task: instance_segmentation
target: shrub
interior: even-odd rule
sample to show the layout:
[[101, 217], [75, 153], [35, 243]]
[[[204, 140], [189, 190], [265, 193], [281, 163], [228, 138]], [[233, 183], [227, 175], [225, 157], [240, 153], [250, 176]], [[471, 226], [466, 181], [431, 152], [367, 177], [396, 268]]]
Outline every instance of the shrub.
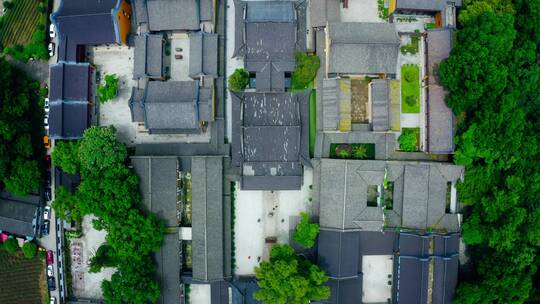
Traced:
[[354, 158], [359, 159], [363, 159], [367, 157], [367, 149], [365, 146], [361, 145], [355, 145], [357, 146], [353, 146], [353, 154]]
[[293, 235], [293, 239], [301, 245], [307, 248], [311, 248], [315, 243], [315, 241], [319, 232], [319, 227], [317, 224], [313, 224], [309, 223], [309, 217], [307, 213], [303, 212], [299, 215], [301, 215], [301, 219], [299, 223], [296, 227], [296, 229]]
[[249, 73], [244, 69], [236, 69], [233, 74], [229, 77], [228, 82], [228, 86], [231, 91], [233, 91], [238, 92], [243, 90], [248, 86], [249, 82]]
[[398, 140], [400, 148], [400, 150], [404, 151], [409, 152], [417, 151], [417, 132], [413, 129], [403, 129], [402, 134], [399, 136]]
[[26, 242], [22, 247], [23, 254], [26, 258], [31, 259], [35, 257], [38, 248], [36, 244], [32, 242]]
[[410, 106], [410, 107], [414, 107], [416, 103], [416, 98], [413, 96], [409, 96], [411, 95], [407, 96], [406, 95], [405, 100], [406, 104]]
[[118, 77], [115, 73], [110, 75], [105, 75], [105, 84], [98, 87], [98, 93], [99, 101], [103, 103], [113, 99], [117, 96], [118, 92]]
[[9, 253], [15, 253], [19, 247], [18, 244], [16, 240], [12, 238], [10, 238], [4, 242], [3, 247], [4, 250]]
[[296, 64], [296, 68], [292, 75], [292, 89], [303, 90], [301, 89], [306, 89], [315, 78], [318, 70], [320, 66], [320, 60], [318, 56], [312, 55], [308, 55], [302, 52], [296, 52], [295, 55]]
[[411, 82], [415, 81], [415, 77], [416, 75], [413, 71], [409, 70], [406, 70], [404, 73], [404, 78], [406, 82]]

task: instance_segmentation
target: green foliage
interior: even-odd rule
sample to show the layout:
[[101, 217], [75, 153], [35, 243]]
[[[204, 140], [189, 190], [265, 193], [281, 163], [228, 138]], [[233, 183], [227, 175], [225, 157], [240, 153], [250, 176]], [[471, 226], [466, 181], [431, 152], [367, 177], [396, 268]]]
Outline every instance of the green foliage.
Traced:
[[309, 248], [313, 247], [316, 239], [319, 232], [319, 225], [309, 223], [309, 215], [303, 211], [300, 215], [301, 219], [297, 226], [295, 231], [293, 235], [293, 240], [297, 242], [304, 247]]
[[389, 9], [386, 7], [385, 6], [384, 0], [377, 0], [378, 8], [378, 15], [380, 19], [384, 20], [388, 20], [389, 14]]
[[400, 150], [408, 152], [418, 151], [418, 129], [412, 128], [403, 128], [402, 133], [399, 137], [398, 139]]
[[326, 275], [317, 265], [313, 265], [310, 261], [296, 255], [293, 249], [288, 245], [273, 245], [271, 253], [270, 262], [263, 261], [259, 267], [254, 268], [260, 289], [254, 295], [255, 299], [263, 303], [282, 304], [291, 303], [295, 304], [306, 303], [310, 301], [320, 301], [328, 299], [330, 295], [330, 291], [329, 287], [324, 285], [328, 279]]
[[138, 208], [140, 200], [137, 175], [125, 163], [127, 155], [126, 147], [116, 140], [116, 130], [112, 127], [93, 127], [86, 130], [83, 138], [78, 145], [78, 150], [74, 147], [64, 147], [67, 156], [78, 155], [81, 175], [81, 182], [77, 192], [71, 194], [63, 188], [58, 188], [53, 206], [59, 217], [68, 218], [78, 221], [85, 215], [93, 214], [99, 219], [92, 221], [97, 230], [107, 230], [106, 245], [101, 246], [95, 256], [90, 261], [90, 271], [99, 272], [102, 267], [116, 267], [117, 271], [110, 280], [102, 282], [102, 289], [106, 303], [136, 303], [155, 302], [159, 296], [159, 287], [152, 274], [153, 264], [149, 254], [159, 249], [163, 239], [164, 229], [163, 224], [157, 221], [154, 215], [145, 216]]
[[337, 152], [339, 157], [342, 158], [350, 158], [350, 153], [346, 149], [342, 149]]
[[401, 90], [402, 102], [402, 111], [404, 113], [420, 113], [420, 71], [418, 65], [405, 65], [401, 67]]
[[[417, 53], [419, 48], [420, 36], [416, 34], [411, 36], [411, 41], [409, 44], [405, 45], [400, 48], [401, 52], [401, 53], [405, 54], [406, 53], [415, 54]], [[410, 81], [412, 80], [407, 80]]]
[[37, 29], [32, 33], [31, 39], [29, 43], [24, 45], [20, 45], [18, 44], [13, 47], [8, 47], [4, 48], [4, 53], [11, 56], [20, 61], [25, 62], [29, 61], [32, 58], [38, 60], [45, 60], [49, 58], [49, 54], [45, 44], [46, 40], [45, 28], [43, 24], [38, 24]]
[[105, 75], [104, 80], [104, 84], [99, 86], [98, 89], [98, 98], [101, 103], [104, 103], [113, 99], [117, 97], [118, 91], [118, 76], [115, 74], [111, 74], [109, 75]]
[[41, 183], [40, 163], [36, 160], [42, 160], [43, 149], [41, 145], [42, 137], [42, 113], [39, 107], [39, 84], [29, 78], [21, 71], [13, 67], [4, 59], [0, 57], [0, 180], [5, 186], [7, 190], [19, 196], [23, 196], [31, 192], [36, 192]]
[[79, 149], [79, 141], [61, 141], [59, 140], [55, 142], [55, 146], [52, 155], [52, 159], [55, 165], [56, 166], [61, 168], [64, 172], [72, 174], [78, 174], [80, 166]]
[[292, 90], [302, 90], [307, 88], [315, 78], [318, 70], [320, 66], [320, 60], [318, 56], [313, 55], [309, 55], [305, 53], [301, 52], [296, 52], [295, 55], [296, 64], [296, 68], [292, 75]]
[[3, 5], [6, 10], [10, 10], [13, 9], [14, 5], [12, 1], [3, 1]]
[[31, 259], [35, 257], [37, 252], [38, 247], [37, 246], [35, 243], [31, 242], [27, 242], [23, 244], [22, 249], [23, 254], [26, 258]]
[[120, 143], [116, 140], [116, 129], [111, 126], [107, 127], [94, 127], [87, 129], [81, 142], [79, 150], [81, 170], [83, 174], [103, 170], [119, 164], [123, 164], [127, 156], [127, 151], [124, 145]]
[[247, 70], [243, 69], [236, 69], [230, 77], [229, 76], [228, 82], [228, 86], [231, 91], [238, 92], [243, 90], [248, 86], [249, 82], [249, 74]]
[[356, 145], [352, 147], [353, 155], [354, 158], [357, 159], [363, 159], [367, 158], [368, 155], [366, 146], [362, 145]]
[[474, 2], [470, 1], [459, 17], [464, 26], [458, 33], [452, 54], [439, 68], [440, 79], [449, 92], [447, 103], [461, 118], [456, 139], [457, 145], [454, 161], [466, 167], [464, 180], [458, 187], [461, 201], [469, 206], [462, 228], [463, 239], [469, 246], [469, 250], [478, 253], [472, 255], [476, 273], [475, 280], [462, 282], [458, 290], [456, 303], [525, 303], [530, 297], [537, 271], [540, 240], [540, 129], [540, 96], [540, 72], [538, 47], [540, 40], [540, 2], [530, 0], [515, 1], [499, 0], [483, 0]]
[[89, 273], [99, 273], [103, 267], [116, 267], [119, 262], [116, 257], [111, 246], [105, 243], [104, 242], [97, 250], [94, 256], [90, 258], [89, 265]]
[[15, 253], [19, 248], [19, 246], [16, 240], [12, 238], [10, 238], [3, 242], [3, 249], [7, 252], [11, 254]]

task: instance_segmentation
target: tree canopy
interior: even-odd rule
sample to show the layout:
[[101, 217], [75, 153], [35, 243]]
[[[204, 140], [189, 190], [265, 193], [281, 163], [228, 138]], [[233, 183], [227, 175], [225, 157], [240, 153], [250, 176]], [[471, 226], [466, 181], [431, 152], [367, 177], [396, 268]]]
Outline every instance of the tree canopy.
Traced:
[[99, 86], [98, 89], [98, 98], [100, 102], [104, 103], [113, 99], [117, 96], [118, 92], [118, 83], [119, 79], [117, 75], [115, 74], [111, 74], [109, 75], [105, 75], [104, 80], [104, 84]]
[[42, 180], [41, 170], [40, 172], [43, 149], [41, 143], [43, 132], [42, 120], [43, 114], [39, 83], [30, 79], [23, 72], [12, 66], [4, 59], [0, 57], [0, 184], [4, 184], [8, 191], [20, 196], [26, 195], [32, 192], [37, 192]]
[[306, 89], [315, 78], [318, 70], [320, 66], [320, 60], [318, 56], [312, 55], [308, 55], [303, 52], [295, 52], [296, 68], [292, 75], [292, 89], [297, 89], [299, 90]]
[[538, 251], [540, 244], [540, 117], [540, 67], [539, 63], [540, 23], [540, 2], [532, 0], [483, 0], [475, 2], [471, 1], [461, 14], [462, 29], [458, 31], [452, 54], [440, 67], [440, 80], [449, 91], [448, 104], [459, 118], [455, 162], [466, 167], [464, 181], [458, 187], [461, 201], [467, 205], [462, 232], [464, 240], [469, 246], [476, 276], [460, 283], [456, 299], [457, 303], [524, 303], [533, 295], [533, 285], [539, 264]]
[[230, 77], [229, 76], [228, 82], [228, 86], [231, 91], [235, 91], [236, 92], [244, 90], [248, 85], [249, 83], [249, 73], [244, 69], [236, 69]]
[[[139, 208], [140, 198], [137, 175], [126, 164], [127, 152], [125, 146], [117, 141], [114, 127], [93, 127], [85, 131], [83, 138], [79, 143], [70, 144], [70, 148], [64, 147], [64, 152], [60, 154], [64, 161], [59, 162], [71, 166], [78, 161], [72, 159], [76, 154], [79, 158], [78, 162], [81, 175], [81, 183], [74, 194], [62, 188], [58, 189], [53, 206], [59, 217], [80, 220], [84, 215], [93, 214], [99, 218], [93, 223], [96, 229], [107, 231], [106, 240], [107, 248], [102, 250], [91, 268], [97, 272], [103, 266], [116, 265], [117, 271], [109, 281], [103, 281], [102, 288], [105, 300], [109, 303], [135, 303], [156, 302], [160, 294], [159, 286], [153, 278], [152, 272], [155, 268], [149, 254], [158, 250], [163, 239], [164, 227], [153, 214], [146, 216]], [[57, 162], [58, 155], [53, 154], [53, 161]]]
[[260, 289], [254, 295], [255, 299], [263, 303], [282, 304], [300, 304], [309, 303], [309, 301], [320, 301], [328, 299], [330, 295], [330, 291], [329, 287], [325, 285], [328, 279], [326, 275], [318, 266], [313, 264], [308, 260], [298, 256], [294, 252], [293, 248], [288, 245], [273, 245], [271, 252], [270, 262], [263, 261], [259, 267], [254, 268]]
[[37, 246], [34, 242], [27, 242], [23, 244], [22, 249], [23, 254], [26, 258], [31, 259], [35, 257], [36, 256], [38, 247]]
[[295, 231], [293, 235], [293, 240], [297, 242], [306, 248], [310, 248], [314, 246], [317, 236], [319, 232], [319, 225], [310, 223], [308, 214], [304, 212], [300, 213], [301, 219], [297, 226]]
[[52, 156], [55, 162], [55, 166], [61, 167], [65, 173], [75, 174], [79, 172], [80, 163], [79, 152], [79, 141], [63, 141], [57, 140], [53, 151]]

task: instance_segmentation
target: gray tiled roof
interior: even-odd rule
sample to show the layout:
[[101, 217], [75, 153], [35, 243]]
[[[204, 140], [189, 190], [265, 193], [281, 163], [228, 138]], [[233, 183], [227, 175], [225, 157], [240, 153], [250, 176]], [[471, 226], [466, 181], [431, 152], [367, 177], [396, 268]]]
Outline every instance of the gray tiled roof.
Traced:
[[136, 87], [132, 87], [132, 93], [129, 101], [129, 105], [130, 109], [132, 122], [144, 122], [144, 110], [142, 102], [143, 102], [144, 96], [145, 91]]
[[424, 230], [430, 227], [435, 227], [449, 231], [457, 231], [459, 227], [456, 214], [446, 214], [446, 202], [447, 182], [455, 182], [461, 178], [463, 167], [440, 163], [428, 163], [401, 161], [353, 160], [343, 160], [321, 159], [319, 165], [315, 167], [320, 180], [314, 181], [320, 183], [320, 225], [325, 228], [346, 229], [380, 230], [383, 224], [382, 219], [382, 209], [378, 207], [367, 207], [367, 185], [382, 185], [386, 168], [388, 180], [394, 183], [393, 200], [393, 209], [387, 211], [388, 220], [387, 225], [397, 227], [411, 228]]
[[328, 39], [330, 39], [329, 56], [328, 68], [327, 73], [349, 74], [373, 74], [384, 73], [395, 74], [396, 70], [399, 47], [399, 38], [394, 24], [380, 23], [330, 23], [328, 26]]
[[218, 35], [216, 34], [204, 33], [200, 32], [189, 35], [190, 44], [189, 57], [189, 73], [190, 77], [195, 78], [204, 75], [214, 77], [218, 77], [218, 71], [217, 67], [218, 63]]
[[155, 78], [159, 78], [163, 77], [163, 35], [159, 34], [144, 34], [135, 36], [134, 68], [133, 75], [134, 79], [145, 77]]
[[396, 0], [396, 9], [410, 10], [433, 11], [442, 11], [447, 3], [452, 2], [458, 7], [462, 6], [462, 0], [455, 0], [451, 1], [445, 0]]
[[178, 159], [175, 157], [132, 157], [131, 162], [139, 178], [139, 186], [142, 197], [142, 204], [147, 210], [156, 214], [159, 219], [163, 221], [167, 227], [174, 227], [178, 226], [178, 222], [175, 210], [177, 198], [176, 194], [177, 190], [176, 181], [177, 177]]
[[372, 104], [371, 109], [372, 125], [373, 131], [389, 131], [389, 118], [390, 112], [389, 105], [389, 94], [390, 96], [389, 87], [389, 79], [374, 79], [371, 83], [371, 94]]
[[158, 251], [154, 255], [157, 264], [156, 267], [157, 276], [161, 290], [160, 297], [158, 300], [158, 304], [179, 303], [180, 300], [181, 288], [180, 274], [181, 270], [180, 249], [181, 251], [178, 232], [175, 233], [165, 234], [162, 245]]
[[[350, 84], [350, 79], [346, 78], [342, 79], [338, 78], [323, 79], [322, 98], [322, 105], [323, 109], [322, 113], [323, 121], [323, 130], [328, 131], [335, 131], [339, 129], [340, 121], [343, 117], [342, 116], [341, 105], [350, 108], [351, 97]], [[348, 111], [349, 115], [348, 119], [350, 120], [350, 111]], [[341, 104], [345, 102], [345, 106]]]
[[206, 107], [212, 104], [212, 88], [200, 87], [198, 81], [169, 81], [165, 82], [157, 81], [149, 81], [143, 102], [143, 106], [146, 126], [151, 132], [160, 130], [171, 133], [194, 132], [198, 132], [199, 124], [201, 120], [201, 113], [208, 117], [209, 110], [206, 108], [200, 112], [198, 108], [202, 105]]
[[193, 157], [191, 165], [192, 181], [192, 234], [193, 238], [192, 242], [193, 254], [193, 279], [203, 281], [214, 281], [223, 279], [223, 201], [222, 192], [223, 188], [222, 175], [222, 157]]
[[294, 1], [246, 1], [247, 5], [247, 18], [246, 18], [248, 22], [292, 22], [295, 18], [294, 5]]
[[199, 0], [199, 5], [200, 17], [201, 21], [208, 21], [212, 22], [214, 18], [214, 1], [212, 0]]
[[37, 209], [40, 203], [40, 197], [35, 195], [30, 195], [23, 197], [18, 197], [4, 191], [0, 192], [0, 230], [4, 231], [23, 237], [27, 236], [30, 237], [34, 237], [37, 231], [36, 222]]
[[89, 99], [90, 74], [91, 74], [89, 63], [73, 63], [60, 62], [50, 66], [50, 76], [49, 99], [52, 101], [62, 100], [77, 101], [88, 101]]
[[82, 137], [84, 132], [89, 124], [89, 113], [88, 108], [89, 106], [87, 101], [70, 101], [66, 102], [60, 101], [51, 101], [49, 107], [50, 107], [49, 118], [49, 136], [53, 139], [77, 139]]
[[309, 134], [307, 125], [309, 120], [308, 93], [263, 93], [246, 92], [233, 94], [233, 134], [232, 147], [233, 163], [237, 166], [242, 167], [244, 179], [249, 189], [274, 190], [284, 186], [289, 189], [284, 183], [276, 182], [277, 176], [291, 176], [296, 181], [289, 185], [301, 186], [302, 174], [302, 166], [305, 162], [309, 162], [308, 146]]
[[325, 27], [327, 24], [327, 22], [336, 22], [340, 20], [340, 6], [341, 4], [339, 0], [310, 0], [310, 9], [311, 27]]
[[101, 1], [89, 0], [63, 0], [58, 10], [53, 13], [51, 17], [56, 26], [58, 33], [59, 46], [58, 51], [58, 60], [72, 61], [76, 61], [77, 57], [77, 45], [92, 45], [112, 43], [120, 43], [115, 11], [120, 3], [120, 0], [105, 0]]
[[427, 107], [428, 111], [428, 149], [430, 153], [453, 153], [454, 149], [454, 131], [455, 117], [451, 110], [446, 104], [445, 100], [447, 93], [445, 89], [438, 83], [437, 69], [440, 62], [449, 57], [451, 49], [452, 30], [447, 29], [428, 30], [426, 39], [427, 49], [427, 60], [429, 81], [428, 92], [428, 103]]
[[319, 266], [332, 278], [346, 278], [357, 277], [361, 271], [361, 263], [359, 266], [359, 235], [358, 231], [341, 232], [322, 229], [319, 234], [318, 259]]
[[331, 291], [330, 298], [323, 303], [342, 304], [355, 304], [362, 303], [362, 295], [363, 281], [361, 276], [354, 278], [341, 280], [331, 279], [326, 283], [330, 288]]
[[196, 30], [200, 28], [199, 2], [196, 0], [147, 0], [147, 6], [149, 22], [149, 27], [151, 31], [178, 30]]

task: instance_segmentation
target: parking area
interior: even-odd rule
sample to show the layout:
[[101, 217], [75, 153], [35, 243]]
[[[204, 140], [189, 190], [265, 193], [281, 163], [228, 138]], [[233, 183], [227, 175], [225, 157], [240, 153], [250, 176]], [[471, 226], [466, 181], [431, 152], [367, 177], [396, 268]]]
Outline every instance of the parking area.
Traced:
[[171, 80], [178, 81], [188, 81], [192, 80], [189, 76], [189, 48], [190, 44], [188, 35], [185, 33], [176, 33], [171, 36], [170, 42], [171, 45], [170, 50], [170, 59], [168, 59], [170, 62], [170, 74]]
[[99, 125], [104, 126], [112, 125], [117, 129], [119, 140], [129, 146], [133, 146], [137, 144], [150, 143], [188, 142], [193, 143], [206, 143], [210, 141], [210, 128], [204, 134], [186, 135], [153, 135], [143, 132], [144, 128], [139, 126], [131, 121], [131, 114], [129, 106], [129, 100], [131, 96], [132, 87], [137, 86], [137, 81], [133, 80], [133, 71], [134, 65], [133, 61], [134, 53], [134, 48], [126, 46], [101, 46], [90, 49], [90, 56], [91, 60], [96, 67], [96, 71], [100, 74], [102, 78], [107, 74], [115, 74], [119, 77], [118, 92], [118, 96], [114, 99], [103, 104], [99, 104]]
[[290, 232], [297, 224], [300, 212], [309, 212], [311, 204], [311, 187], [313, 178], [312, 171], [306, 169], [304, 173], [304, 184], [300, 191], [240, 191], [237, 184], [235, 207], [236, 218], [235, 227], [235, 241], [236, 275], [254, 275], [254, 267], [258, 266], [263, 260], [268, 260], [271, 248], [274, 243], [288, 244], [290, 240]]
[[106, 279], [109, 280], [115, 271], [113, 268], [103, 268], [100, 273], [88, 273], [88, 264], [89, 260], [97, 250], [101, 244], [105, 242], [106, 232], [97, 230], [93, 228], [92, 221], [96, 217], [92, 216], [87, 216], [83, 219], [82, 226], [82, 238], [71, 239], [70, 249], [71, 257], [71, 262], [72, 284], [74, 296], [80, 298], [102, 299], [101, 282]]

